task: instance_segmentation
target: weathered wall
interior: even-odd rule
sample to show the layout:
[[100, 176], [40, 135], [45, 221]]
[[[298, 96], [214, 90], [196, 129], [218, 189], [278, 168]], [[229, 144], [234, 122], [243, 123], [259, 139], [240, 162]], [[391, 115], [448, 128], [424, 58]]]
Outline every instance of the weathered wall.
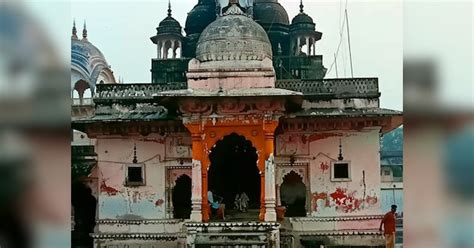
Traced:
[[[308, 163], [308, 172], [305, 176], [309, 186], [307, 206], [310, 215], [321, 217], [327, 216], [380, 214], [380, 189], [379, 128], [367, 128], [359, 131], [335, 131], [315, 133], [285, 133], [277, 137], [277, 148], [278, 161], [288, 163], [290, 154], [294, 154], [296, 163]], [[342, 154], [345, 161], [350, 161], [350, 180], [339, 182], [331, 180], [331, 172], [332, 162], [337, 160], [339, 153], [339, 145], [340, 139], [342, 144]], [[291, 168], [285, 167], [285, 172], [278, 175], [283, 177]]]
[[[96, 153], [98, 154], [98, 165], [97, 170], [99, 191], [98, 208], [98, 219], [157, 219], [166, 218], [166, 198], [165, 193], [166, 183], [166, 166], [180, 166], [179, 159], [189, 156], [188, 145], [174, 137], [167, 137], [156, 135], [150, 135], [146, 137], [97, 137]], [[143, 163], [145, 170], [145, 186], [125, 186], [126, 174], [126, 164], [132, 164], [134, 154], [134, 144], [136, 144], [136, 154], [138, 163]]]
[[381, 211], [385, 213], [389, 211], [391, 207], [392, 203], [397, 205], [397, 213], [404, 215], [403, 214], [404, 205], [403, 202], [403, 183], [394, 183], [391, 185], [395, 184], [397, 186], [394, 188], [389, 186], [383, 185], [382, 184], [381, 193]]

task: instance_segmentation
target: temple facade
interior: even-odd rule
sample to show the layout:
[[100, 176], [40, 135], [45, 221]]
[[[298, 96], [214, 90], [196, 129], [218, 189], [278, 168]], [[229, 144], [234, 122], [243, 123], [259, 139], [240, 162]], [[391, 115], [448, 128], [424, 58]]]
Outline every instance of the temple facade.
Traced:
[[[235, 1], [200, 0], [188, 15], [183, 35], [180, 23], [172, 17], [171, 5], [151, 41], [157, 46], [157, 56], [151, 62], [151, 84], [96, 84], [93, 96], [93, 109], [86, 115], [73, 115], [72, 125], [77, 134], [73, 143], [73, 165], [77, 162], [76, 168], [87, 168], [73, 178], [77, 190], [73, 192], [74, 219], [76, 233], [88, 234], [95, 247], [318, 247], [383, 246], [384, 240], [378, 231], [381, 215], [380, 136], [402, 124], [402, 112], [380, 108], [378, 78], [349, 78], [327, 79], [321, 55], [317, 55], [317, 42], [322, 36], [301, 2], [299, 14], [290, 21], [284, 8], [275, 0]], [[226, 207], [218, 214], [211, 210], [209, 192]], [[244, 193], [248, 198], [245, 212], [235, 207], [236, 199]]]

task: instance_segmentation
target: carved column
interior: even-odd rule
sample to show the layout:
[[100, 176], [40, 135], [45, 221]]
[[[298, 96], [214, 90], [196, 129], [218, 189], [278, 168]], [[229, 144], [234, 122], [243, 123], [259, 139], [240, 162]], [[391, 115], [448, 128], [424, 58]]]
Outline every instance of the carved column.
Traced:
[[265, 197], [265, 210], [264, 221], [277, 221], [276, 210], [276, 194], [275, 171], [276, 171], [274, 159], [274, 132], [278, 125], [278, 121], [272, 120], [270, 121], [264, 121], [265, 147], [265, 154], [266, 158], [265, 165], [265, 191], [264, 189]]
[[172, 58], [175, 59], [176, 57], [176, 41], [174, 40], [172, 40], [172, 51], [173, 55], [172, 53]]
[[161, 52], [162, 44], [159, 40], [157, 43], [157, 58], [160, 59], [161, 59]]
[[168, 53], [169, 45], [168, 47], [169, 41], [165, 41], [163, 45], [164, 49], [163, 50], [163, 59], [167, 59], [168, 57]]
[[192, 139], [192, 194], [191, 199], [192, 205], [192, 209], [190, 218], [192, 221], [201, 222], [202, 220], [202, 176], [201, 178], [202, 170], [202, 158], [203, 154], [202, 137], [200, 124], [186, 124], [186, 126], [191, 133]]
[[300, 48], [301, 44], [300, 46], [301, 42], [300, 44], [301, 40], [299, 36], [297, 39], [297, 48], [296, 55], [300, 55], [301, 47]]
[[306, 49], [307, 51], [306, 56], [312, 55], [311, 54], [311, 46], [309, 44], [309, 37], [306, 37]]

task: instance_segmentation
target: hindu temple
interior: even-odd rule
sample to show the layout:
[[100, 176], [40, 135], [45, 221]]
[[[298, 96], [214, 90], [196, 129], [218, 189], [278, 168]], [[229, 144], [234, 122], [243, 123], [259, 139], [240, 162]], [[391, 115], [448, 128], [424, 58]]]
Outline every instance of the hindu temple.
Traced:
[[[87, 29], [80, 40], [73, 26], [71, 79], [73, 103], [72, 129], [73, 192], [72, 197], [73, 242], [99, 248], [156, 247], [381, 247], [384, 243], [382, 235], [378, 232], [382, 211], [380, 207], [381, 187], [380, 136], [402, 125], [402, 112], [380, 108], [379, 80], [375, 78], [327, 78], [322, 56], [318, 54], [318, 42], [323, 38], [314, 20], [300, 2], [300, 13], [290, 20], [285, 8], [276, 0], [200, 0], [188, 14], [184, 28], [173, 16], [171, 4], [162, 14], [163, 18], [150, 39], [156, 50], [156, 57], [151, 59], [150, 82], [141, 84], [116, 82], [111, 69], [100, 50], [92, 44], [93, 33], [88, 38]], [[213, 203], [217, 199], [226, 208], [213, 211]], [[245, 202], [245, 209], [237, 207], [239, 199]], [[83, 96], [86, 90], [91, 90], [89, 99]], [[239, 198], [245, 192], [246, 200]]]

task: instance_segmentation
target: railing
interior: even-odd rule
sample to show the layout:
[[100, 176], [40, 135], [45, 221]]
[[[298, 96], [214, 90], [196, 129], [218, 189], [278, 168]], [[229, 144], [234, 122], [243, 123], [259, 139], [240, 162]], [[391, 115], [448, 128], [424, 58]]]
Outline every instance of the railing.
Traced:
[[151, 98], [158, 93], [166, 91], [185, 89], [187, 88], [187, 82], [174, 82], [176, 83], [158, 84], [100, 84], [96, 86], [96, 98], [103, 99], [122, 99], [131, 98], [135, 99], [144, 98]]
[[[346, 78], [344, 79], [333, 79], [311, 80], [278, 80], [275, 87], [300, 92], [308, 96], [347, 97], [379, 97], [378, 78]], [[175, 90], [187, 89], [187, 82], [174, 82], [176, 83], [158, 84], [101, 84], [97, 85], [95, 99], [105, 100], [110, 99], [149, 99], [161, 92]]]
[[276, 82], [276, 87], [296, 91], [301, 92], [305, 95], [324, 95], [347, 96], [364, 96], [368, 97], [373, 96], [379, 96], [378, 78], [345, 78], [343, 79], [333, 79], [311, 80], [280, 80]]
[[80, 98], [73, 98], [72, 101], [72, 105], [75, 106], [84, 106], [93, 105], [93, 99], [91, 98], [84, 98], [83, 97], [82, 102]]

